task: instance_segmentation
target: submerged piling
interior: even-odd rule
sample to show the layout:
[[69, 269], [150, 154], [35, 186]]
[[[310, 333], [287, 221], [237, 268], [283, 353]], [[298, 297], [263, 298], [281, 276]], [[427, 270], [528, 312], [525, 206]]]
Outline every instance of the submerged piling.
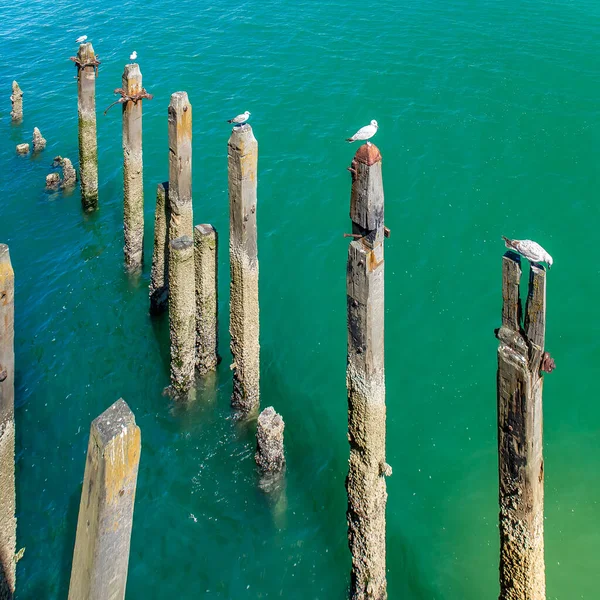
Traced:
[[16, 122], [20, 122], [23, 118], [23, 93], [17, 82], [13, 80], [12, 85], [12, 94], [10, 98], [12, 104], [11, 117], [12, 121]]
[[165, 311], [168, 305], [169, 233], [170, 212], [168, 195], [169, 189], [168, 181], [157, 185], [154, 233], [154, 242], [150, 284], [149, 288], [150, 306], [150, 314], [157, 315]]
[[257, 235], [256, 213], [257, 203], [257, 170], [258, 146], [250, 124], [233, 127], [228, 143], [228, 179], [230, 214], [230, 271], [231, 275], [230, 294], [230, 326], [233, 379], [232, 407], [242, 417], [256, 411], [259, 405], [259, 369], [260, 363], [258, 278]]
[[98, 204], [98, 167], [95, 96], [95, 86], [98, 64], [92, 44], [88, 42], [80, 45], [77, 57], [73, 59], [77, 66], [78, 78], [78, 105], [79, 127], [79, 161], [82, 207], [87, 211], [97, 210]]
[[521, 273], [520, 256], [508, 251], [503, 258], [502, 288], [503, 300], [501, 328], [496, 332], [499, 340], [497, 377], [500, 527], [500, 600], [546, 600], [543, 527], [544, 477], [542, 445], [542, 399], [543, 377], [541, 372], [549, 356], [545, 351], [546, 274], [543, 267], [533, 264], [531, 266], [525, 317], [521, 323], [522, 310], [519, 292]]
[[16, 547], [15, 486], [15, 435], [14, 412], [14, 275], [11, 263], [8, 246], [0, 243], [0, 599], [5, 600], [12, 599], [16, 583], [15, 554]]
[[354, 600], [387, 599], [386, 564], [386, 507], [387, 497], [385, 476], [392, 473], [385, 460], [386, 442], [386, 418], [384, 352], [384, 259], [383, 250], [384, 228], [384, 200], [380, 152], [373, 144], [365, 144], [356, 152], [351, 169], [353, 182], [352, 186], [350, 216], [355, 240], [349, 244], [347, 271], [347, 316], [348, 338], [347, 373], [348, 405], [348, 434], [350, 445], [349, 472], [346, 481], [348, 500], [347, 518], [349, 547], [352, 555], [352, 564], [350, 598]]
[[195, 269], [196, 303], [196, 371], [201, 376], [215, 369], [219, 361], [218, 352], [218, 257], [218, 241], [217, 232], [211, 224], [201, 224], [194, 227], [194, 240], [195, 254], [194, 259]]
[[275, 411], [273, 407], [267, 407], [259, 414], [257, 422], [257, 449], [255, 455], [255, 461], [259, 468], [262, 474], [273, 474], [281, 472], [285, 466], [284, 443], [284, 432], [285, 424], [281, 416]]
[[141, 447], [141, 435], [133, 414], [125, 402], [121, 398], [92, 422], [88, 447], [78, 520], [68, 600], [89, 600], [124, 599], [127, 576], [134, 504]]
[[[124, 247], [125, 265], [130, 271], [141, 270], [143, 259], [144, 211], [143, 178], [142, 135], [142, 98], [135, 101], [127, 100], [122, 103], [122, 126], [124, 161]], [[122, 89], [125, 95], [129, 97], [142, 93], [142, 76], [138, 63], [126, 64], [122, 78]]]
[[195, 338], [196, 328], [194, 256], [194, 247], [192, 238], [183, 236], [171, 241], [169, 251], [169, 315], [171, 358], [170, 364], [171, 386], [172, 393], [175, 397], [184, 398], [191, 388], [194, 382], [195, 360]]
[[169, 167], [169, 192], [168, 196], [170, 209], [169, 237], [170, 241], [183, 236], [193, 238], [192, 185], [192, 108], [186, 92], [176, 92], [172, 94], [168, 110]]

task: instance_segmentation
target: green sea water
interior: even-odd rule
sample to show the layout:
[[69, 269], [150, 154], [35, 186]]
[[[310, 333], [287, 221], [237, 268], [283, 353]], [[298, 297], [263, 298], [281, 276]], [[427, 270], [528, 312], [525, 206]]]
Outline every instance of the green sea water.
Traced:
[[[0, 242], [8, 242], [16, 276], [16, 387], [18, 546], [27, 548], [18, 566], [18, 599], [66, 599], [90, 421], [121, 396], [135, 413], [143, 438], [126, 598], [341, 599], [347, 596], [350, 562], [346, 538], [344, 481], [347, 470], [345, 363], [346, 341], [345, 281], [351, 161], [355, 149], [343, 140], [374, 118], [381, 126], [374, 141], [382, 151], [387, 225], [393, 232], [386, 244], [386, 343], [389, 477], [387, 520], [389, 598], [407, 600], [480, 600], [498, 597], [498, 564], [496, 420], [496, 327], [500, 325], [502, 235], [538, 240], [555, 258], [548, 277], [547, 346], [558, 366], [545, 382], [546, 559], [548, 599], [598, 599], [600, 412], [593, 389], [600, 354], [599, 325], [592, 313], [600, 292], [597, 252], [598, 206], [600, 4], [592, 0], [385, 0], [365, 3], [256, 0], [90, 2], [0, 0]], [[186, 90], [193, 105], [193, 155], [194, 221], [213, 223], [220, 233], [220, 332], [223, 361], [192, 407], [180, 407], [161, 394], [168, 381], [168, 323], [148, 316], [148, 284], [156, 184], [168, 178], [167, 109], [171, 92]], [[253, 430], [230, 420], [231, 371], [228, 348], [227, 161], [228, 118], [247, 109], [259, 144], [258, 220], [260, 273], [262, 406], [273, 405], [286, 421], [287, 478], [284, 497], [275, 506], [257, 489]], [[123, 271], [121, 118], [118, 106], [104, 116], [131, 51], [135, 50], [152, 101], [144, 101], [145, 270], [138, 280]], [[69, 196], [44, 191], [45, 177], [55, 154], [77, 159], [77, 109], [73, 40], [87, 33], [102, 63], [97, 84], [100, 210], [84, 216], [78, 190]], [[49, 142], [39, 157], [17, 157], [14, 145], [29, 140], [36, 125]], [[24, 122], [11, 126], [9, 97], [12, 78], [24, 89]]]

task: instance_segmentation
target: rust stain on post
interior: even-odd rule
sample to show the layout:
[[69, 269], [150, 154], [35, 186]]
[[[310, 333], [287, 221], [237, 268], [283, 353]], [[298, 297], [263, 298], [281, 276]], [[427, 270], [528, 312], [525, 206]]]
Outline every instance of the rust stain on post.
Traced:
[[260, 358], [257, 237], [256, 213], [257, 209], [257, 173], [258, 145], [249, 124], [233, 128], [228, 144], [228, 181], [230, 216], [230, 319], [231, 351], [233, 358], [233, 382], [232, 407], [241, 418], [257, 412], [259, 405], [259, 376]]
[[355, 600], [384, 600], [387, 596], [386, 565], [386, 509], [387, 495], [385, 477], [392, 472], [385, 459], [386, 443], [385, 369], [384, 364], [384, 324], [383, 187], [381, 171], [381, 156], [377, 147], [364, 145], [357, 151], [353, 163], [353, 177], [350, 215], [353, 222], [353, 233], [359, 237], [349, 245], [347, 269], [347, 316], [348, 338], [347, 373], [348, 405], [348, 436], [350, 444], [349, 472], [346, 481], [348, 500], [347, 518], [349, 547], [352, 555], [350, 599]]
[[15, 369], [14, 354], [14, 274], [11, 263], [8, 246], [0, 243], [0, 598], [10, 600], [13, 596], [16, 583], [15, 554], [16, 549], [15, 484], [15, 435], [14, 412], [14, 373]]
[[77, 56], [78, 82], [79, 147], [79, 155], [82, 205], [85, 211], [92, 211], [98, 208], [98, 166], [96, 120], [95, 91], [95, 84], [97, 72], [96, 57], [91, 43], [85, 43], [80, 45]]
[[[143, 102], [140, 98], [137, 102], [129, 101], [123, 102], [122, 109], [124, 168], [124, 250], [126, 267], [131, 271], [137, 271], [142, 268], [143, 256], [144, 210], [143, 177], [142, 132], [142, 106]], [[138, 64], [133, 63], [125, 66], [122, 78], [122, 89], [129, 97], [138, 94], [142, 91], [142, 75]]]
[[141, 447], [141, 435], [133, 414], [125, 402], [121, 398], [92, 422], [88, 447], [69, 590], [69, 600], [89, 600], [124, 599], [126, 586], [134, 504]]
[[543, 267], [531, 265], [527, 306], [523, 325], [519, 290], [521, 275], [520, 256], [508, 251], [503, 258], [502, 292], [503, 296], [502, 325], [496, 334], [499, 340], [497, 377], [500, 531], [500, 600], [546, 600], [543, 524], [544, 477], [542, 443], [542, 398], [543, 378], [541, 371], [544, 356], [546, 277]]

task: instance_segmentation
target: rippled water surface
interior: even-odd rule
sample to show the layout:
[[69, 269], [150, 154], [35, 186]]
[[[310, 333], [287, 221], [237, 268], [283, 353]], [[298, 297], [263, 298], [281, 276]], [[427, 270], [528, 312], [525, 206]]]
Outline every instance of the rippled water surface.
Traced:
[[[388, 561], [390, 598], [408, 600], [479, 600], [497, 597], [498, 556], [495, 367], [501, 296], [501, 234], [538, 239], [556, 259], [548, 278], [547, 346], [559, 366], [545, 384], [546, 560], [549, 599], [597, 598], [599, 418], [594, 384], [600, 353], [598, 320], [593, 316], [600, 290], [597, 243], [600, 136], [598, 120], [600, 5], [594, 0], [415, 0], [362, 3], [255, 0], [90, 2], [0, 0], [0, 241], [9, 243], [16, 275], [18, 546], [27, 548], [18, 568], [18, 599], [66, 599], [90, 420], [121, 396], [135, 412], [143, 439], [126, 598], [230, 598], [343, 599], [349, 579], [344, 483], [347, 467], [345, 368], [345, 285], [350, 177], [346, 170], [355, 149], [342, 140], [374, 117], [381, 125], [375, 140], [383, 155], [387, 223], [393, 235], [386, 243], [386, 343], [389, 462], [395, 471], [388, 481]], [[151, 321], [146, 310], [156, 183], [168, 179], [167, 108], [171, 92], [186, 89], [194, 108], [194, 222], [212, 222], [220, 233], [220, 331], [224, 360], [193, 408], [179, 408], [160, 394], [168, 382], [168, 333], [166, 320]], [[231, 422], [228, 317], [226, 118], [249, 109], [260, 150], [258, 223], [260, 268], [262, 404], [275, 406], [285, 419], [288, 466], [285, 494], [274, 505], [256, 489], [253, 431]], [[135, 48], [151, 100], [144, 103], [146, 267], [140, 280], [130, 280], [122, 270], [122, 174], [121, 121], [118, 106], [104, 116], [130, 52]], [[83, 216], [78, 190], [69, 197], [43, 191], [52, 156], [78, 157], [74, 39], [86, 33], [102, 61], [97, 87], [100, 211]], [[49, 142], [38, 158], [16, 156], [14, 144], [29, 140], [37, 125]], [[10, 84], [14, 77], [24, 90], [25, 121], [18, 127], [10, 124]]]

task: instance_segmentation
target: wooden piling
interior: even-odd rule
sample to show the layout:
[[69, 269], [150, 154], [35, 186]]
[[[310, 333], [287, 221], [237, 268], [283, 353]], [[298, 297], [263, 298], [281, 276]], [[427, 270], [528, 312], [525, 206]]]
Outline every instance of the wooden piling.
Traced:
[[157, 315], [166, 310], [168, 303], [169, 233], [170, 211], [168, 195], [169, 191], [169, 182], [164, 182], [157, 185], [153, 253], [149, 291], [150, 301], [150, 314]]
[[82, 207], [87, 211], [97, 210], [98, 205], [98, 166], [96, 121], [95, 88], [97, 69], [97, 62], [92, 43], [81, 43], [77, 56], [78, 84], [79, 147], [79, 161]]
[[365, 144], [356, 151], [351, 170], [353, 177], [350, 214], [353, 224], [353, 233], [359, 237], [350, 243], [347, 267], [347, 316], [348, 338], [347, 373], [348, 405], [348, 434], [350, 445], [349, 472], [346, 481], [348, 500], [347, 518], [349, 547], [352, 555], [350, 599], [355, 600], [382, 600], [387, 598], [386, 565], [386, 505], [387, 497], [385, 476], [392, 473], [385, 460], [386, 442], [386, 422], [384, 348], [384, 262], [383, 249], [384, 227], [384, 200], [380, 152], [373, 144]]
[[0, 599], [5, 600], [12, 599], [16, 583], [15, 560], [16, 541], [15, 494], [15, 439], [14, 406], [14, 274], [11, 263], [8, 246], [0, 243]]
[[170, 241], [183, 236], [193, 237], [192, 188], [192, 107], [186, 92], [177, 92], [172, 94], [168, 110], [169, 167], [169, 198], [170, 214], [169, 237]]
[[508, 251], [503, 258], [503, 290], [502, 327], [496, 332], [499, 340], [497, 377], [500, 527], [500, 600], [546, 600], [543, 525], [544, 477], [542, 443], [542, 399], [543, 377], [541, 373], [545, 339], [546, 272], [542, 266], [531, 265], [526, 314], [522, 324], [522, 310], [519, 292], [521, 273], [520, 256]]
[[133, 414], [125, 402], [121, 398], [92, 422], [88, 447], [78, 520], [68, 600], [88, 600], [125, 599], [130, 543], [138, 469], [141, 449], [141, 435]]
[[20, 122], [23, 118], [23, 93], [17, 82], [13, 80], [12, 85], [12, 94], [10, 98], [12, 104], [11, 117], [12, 121], [16, 122]]
[[39, 128], [35, 127], [33, 133], [32, 142], [33, 152], [36, 153], [41, 151], [45, 149], [46, 145], [46, 139], [42, 135]]
[[194, 258], [195, 270], [196, 302], [196, 368], [198, 375], [202, 376], [215, 369], [219, 361], [218, 350], [218, 240], [217, 232], [211, 224], [201, 224], [194, 227], [194, 240], [195, 254]]
[[[125, 263], [128, 270], [135, 271], [141, 269], [143, 260], [144, 209], [142, 144], [142, 99], [135, 101], [130, 100], [122, 103], [122, 126], [124, 161], [124, 247]], [[133, 96], [142, 92], [142, 76], [138, 63], [126, 64], [122, 78], [122, 88], [127, 96]]]
[[255, 455], [255, 461], [259, 468], [262, 474], [271, 474], [281, 472], [285, 466], [284, 443], [284, 432], [285, 424], [281, 416], [275, 411], [273, 407], [267, 407], [259, 414], [257, 422], [257, 449]]
[[230, 214], [230, 271], [231, 275], [230, 294], [230, 326], [233, 380], [232, 406], [239, 416], [245, 417], [259, 408], [259, 374], [260, 360], [259, 325], [258, 272], [256, 211], [257, 205], [257, 171], [258, 145], [249, 124], [233, 127], [228, 143], [228, 179]]
[[193, 239], [187, 236], [182, 236], [170, 242], [169, 255], [169, 295], [168, 293], [171, 354], [170, 371], [172, 392], [175, 397], [184, 398], [191, 388], [194, 382], [195, 360], [195, 341], [196, 329], [194, 252]]

